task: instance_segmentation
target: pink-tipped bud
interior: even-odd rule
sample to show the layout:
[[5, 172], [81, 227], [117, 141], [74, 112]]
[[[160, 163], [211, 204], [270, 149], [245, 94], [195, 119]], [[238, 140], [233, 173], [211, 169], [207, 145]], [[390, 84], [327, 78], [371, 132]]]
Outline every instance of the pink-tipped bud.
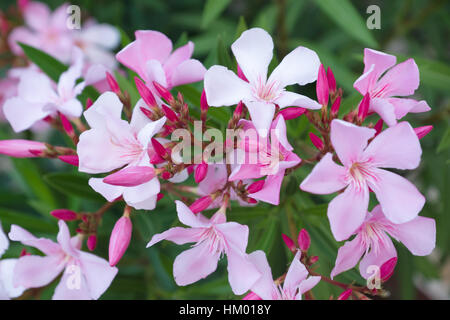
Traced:
[[93, 102], [91, 98], [87, 98], [86, 101], [85, 106], [85, 110], [88, 110], [93, 104]]
[[209, 108], [208, 101], [207, 103], [206, 93], [204, 89], [203, 90], [201, 96], [200, 102], [201, 114], [201, 120], [204, 121], [206, 120], [206, 114]]
[[130, 187], [140, 185], [147, 182], [151, 180], [156, 176], [155, 171], [152, 167], [142, 166], [130, 166], [132, 167], [127, 167], [119, 171], [109, 175], [103, 178], [103, 182], [112, 185]]
[[110, 237], [109, 248], [109, 262], [111, 266], [115, 266], [120, 260], [127, 249], [129, 245], [131, 239], [132, 231], [132, 225], [131, 220], [128, 216], [124, 215], [117, 221], [113, 229]]
[[94, 233], [94, 235], [90, 235], [87, 240], [87, 246], [90, 251], [91, 251], [95, 250], [97, 243], [97, 237]]
[[47, 149], [45, 144], [41, 142], [29, 140], [14, 139], [12, 140], [0, 140], [0, 153], [9, 156], [19, 158], [23, 158], [36, 157], [41, 156], [43, 151]]
[[379, 135], [377, 134], [381, 133], [383, 126], [383, 120], [381, 119], [379, 119], [375, 125], [374, 128], [376, 130], [376, 134], [374, 135]]
[[341, 96], [338, 96], [333, 103], [331, 109], [331, 113], [333, 116], [337, 115], [341, 104]]
[[165, 195], [162, 193], [158, 193], [157, 196], [157, 201], [159, 201], [164, 198]]
[[64, 115], [61, 113], [59, 113], [60, 118], [62, 126], [64, 130], [69, 137], [72, 137], [75, 133], [72, 125], [65, 115]]
[[243, 113], [243, 107], [244, 105], [242, 101], [240, 101], [237, 105], [234, 111], [233, 115], [233, 119], [237, 119], [236, 120], [241, 118]]
[[199, 182], [203, 181], [207, 174], [208, 170], [208, 164], [205, 162], [200, 163], [202, 164], [198, 164], [195, 170], [194, 178], [196, 183], [201, 183]]
[[164, 159], [166, 159], [169, 157], [169, 153], [168, 152], [160, 142], [154, 138], [151, 138], [151, 142], [153, 149], [158, 156]]
[[328, 87], [329, 89], [332, 93], [336, 91], [337, 87], [336, 85], [336, 81], [333, 73], [330, 67], [328, 67], [327, 72], [327, 77]]
[[170, 104], [174, 103], [174, 99], [172, 95], [168, 89], [163, 86], [159, 83], [155, 81], [153, 81], [153, 84], [156, 90], [160, 97], [166, 101]]
[[178, 122], [179, 120], [179, 119], [177, 115], [172, 109], [165, 105], [162, 105], [162, 109], [165, 115], [169, 121], [174, 122]]
[[147, 117], [147, 118], [152, 119], [153, 115], [152, 111], [146, 108], [142, 107], [140, 107], [141, 112]]
[[77, 219], [78, 217], [77, 213], [71, 210], [65, 209], [57, 209], [50, 212], [50, 214], [56, 218], [65, 221], [72, 221]]
[[62, 156], [58, 156], [58, 160], [59, 159], [64, 162], [78, 167], [79, 165], [79, 157], [76, 155], [60, 155]]
[[303, 229], [299, 232], [298, 239], [298, 243], [299, 247], [302, 251], [306, 251], [309, 249], [311, 241], [309, 234], [305, 229]]
[[265, 180], [260, 180], [255, 182], [254, 182], [248, 186], [247, 191], [248, 194], [256, 193], [256, 192], [260, 191], [263, 187], [265, 183]]
[[194, 171], [195, 166], [194, 165], [190, 165], [187, 167], [187, 171], [188, 175], [191, 175], [195, 170]]
[[165, 180], [168, 180], [172, 178], [173, 176], [173, 174], [171, 172], [167, 171], [163, 171], [161, 174], [161, 178]]
[[415, 128], [414, 130], [419, 139], [421, 139], [429, 133], [433, 128], [432, 124], [427, 126], [424, 126]]
[[317, 256], [312, 256], [311, 258], [310, 256], [309, 262], [311, 265], [315, 263], [319, 260], [319, 257]]
[[150, 107], [155, 107], [157, 104], [155, 99], [149, 88], [148, 88], [140, 78], [136, 77], [135, 78], [135, 83], [138, 91], [140, 95], [146, 104]]
[[323, 64], [321, 64], [319, 68], [318, 76], [316, 84], [316, 89], [317, 97], [319, 104], [323, 105], [327, 105], [328, 104], [329, 94], [329, 90], [327, 76]]
[[296, 251], [296, 247], [294, 241], [288, 236], [284, 234], [282, 234], [282, 238], [288, 248], [291, 252], [295, 252]]
[[244, 300], [262, 300], [258, 295], [253, 292], [248, 293], [244, 298], [241, 299]]
[[256, 204], [258, 201], [255, 199], [251, 198], [247, 198], [246, 201], [247, 203], [252, 204]]
[[396, 266], [397, 261], [397, 257], [393, 257], [384, 263], [380, 268], [380, 277], [382, 282], [386, 282], [393, 274]]
[[198, 213], [204, 210], [210, 206], [213, 200], [212, 200], [211, 196], [208, 195], [198, 199], [191, 204], [189, 208], [194, 213]]
[[352, 289], [348, 289], [344, 291], [339, 295], [340, 296], [336, 299], [339, 300], [346, 300], [350, 297], [352, 293]]
[[239, 78], [247, 82], [248, 82], [248, 80], [240, 67], [238, 63], [237, 65], [237, 74]]
[[119, 93], [120, 95], [120, 88], [115, 78], [111, 73], [107, 72], [106, 73], [106, 78], [108, 83], [111, 90], [112, 91], [118, 95]]
[[297, 118], [304, 114], [306, 111], [306, 109], [305, 108], [297, 107], [288, 107], [290, 108], [285, 108], [280, 111], [279, 114], [281, 114], [285, 120], [289, 120]]
[[322, 150], [324, 146], [324, 144], [322, 140], [316, 135], [314, 133], [310, 132], [309, 135], [310, 139], [313, 144], [318, 150]]
[[370, 96], [367, 92], [361, 101], [358, 110], [358, 117], [360, 120], [364, 120], [368, 113], [369, 108], [370, 104]]

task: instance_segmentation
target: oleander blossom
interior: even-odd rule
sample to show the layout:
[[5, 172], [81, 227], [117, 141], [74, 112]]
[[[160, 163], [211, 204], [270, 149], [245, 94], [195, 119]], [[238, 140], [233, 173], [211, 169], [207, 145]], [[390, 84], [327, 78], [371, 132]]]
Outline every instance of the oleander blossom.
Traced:
[[300, 261], [301, 251], [297, 252], [287, 272], [283, 285], [278, 283], [273, 280], [272, 272], [267, 260], [266, 254], [262, 251], [256, 251], [249, 254], [249, 258], [263, 276], [251, 287], [251, 293], [244, 298], [247, 300], [301, 300], [303, 294], [316, 286], [321, 279], [321, 276], [312, 276], [308, 277], [309, 273], [305, 266]]
[[258, 28], [253, 28], [243, 32], [239, 38], [232, 44], [232, 50], [239, 66], [248, 81], [244, 81], [225, 67], [216, 65], [211, 67], [205, 74], [204, 87], [209, 105], [217, 107], [234, 105], [243, 101], [249, 111], [253, 123], [263, 138], [267, 135], [275, 113], [276, 105], [282, 108], [289, 106], [295, 106], [313, 109], [320, 109], [321, 105], [306, 96], [284, 90], [286, 86], [296, 84], [303, 85], [316, 81], [320, 63], [317, 54], [312, 50], [299, 46], [286, 56], [267, 79], [268, 68], [273, 56], [273, 40], [265, 30]]
[[153, 236], [147, 247], [152, 246], [162, 240], [168, 240], [178, 244], [182, 244], [194, 242], [193, 246], [176, 257], [173, 268], [173, 272], [176, 283], [181, 286], [188, 285], [206, 277], [216, 270], [219, 259], [226, 254], [228, 261], [228, 277], [231, 288], [235, 294], [243, 294], [258, 280], [260, 274], [253, 264], [249, 260], [246, 250], [248, 238], [248, 227], [234, 222], [226, 222], [226, 215], [220, 210], [209, 220], [201, 214], [194, 214], [182, 201], [175, 201], [179, 220], [184, 224], [192, 228], [174, 227], [164, 232]]
[[116, 267], [110, 267], [107, 261], [92, 254], [80, 250], [81, 244], [81, 239], [77, 236], [71, 238], [69, 230], [65, 222], [59, 219], [59, 231], [57, 237], [57, 243], [45, 238], [37, 238], [27, 231], [16, 225], [12, 225], [9, 235], [10, 239], [14, 241], [18, 241], [27, 246], [34, 247], [44, 253], [46, 256], [28, 255], [20, 257], [17, 262], [14, 271], [13, 282], [15, 286], [22, 286], [25, 288], [36, 288], [45, 286], [49, 284], [63, 271], [62, 277], [56, 288], [52, 299], [57, 300], [83, 300], [98, 299], [106, 290], [110, 285], [118, 271]]
[[402, 122], [385, 130], [378, 135], [368, 144], [369, 140], [375, 135], [375, 130], [335, 119], [331, 124], [331, 142], [342, 165], [338, 165], [332, 160], [333, 156], [330, 152], [325, 155], [301, 184], [300, 188], [305, 191], [317, 194], [327, 194], [346, 189], [330, 202], [327, 213], [330, 223], [331, 229], [336, 240], [341, 241], [347, 239], [363, 222], [367, 212], [369, 200], [369, 189], [374, 192], [387, 218], [394, 223], [405, 223], [415, 218], [423, 207], [425, 199], [413, 184], [401, 176], [380, 168], [391, 168], [403, 170], [418, 168], [422, 151], [418, 138], [409, 123]]
[[364, 222], [355, 233], [357, 235], [350, 241], [348, 241], [339, 249], [335, 265], [331, 273], [332, 278], [337, 275], [356, 266], [359, 261], [362, 257], [359, 267], [361, 275], [366, 279], [372, 274], [370, 267], [373, 266], [381, 267], [385, 262], [397, 256], [396, 250], [389, 235], [405, 245], [411, 253], [417, 256], [424, 256], [430, 254], [435, 247], [436, 233], [436, 227], [434, 219], [419, 216], [405, 223], [399, 224], [394, 224], [385, 217], [380, 205], [377, 205], [367, 216]]
[[419, 70], [414, 60], [411, 58], [394, 66], [396, 63], [396, 57], [388, 54], [371, 49], [366, 48], [364, 51], [364, 73], [354, 82], [354, 88], [359, 91], [362, 95], [369, 93], [370, 99], [369, 112], [375, 112], [390, 126], [395, 125], [398, 119], [400, 119], [410, 112], [415, 113], [425, 112], [431, 110], [425, 101], [417, 101], [413, 99], [403, 98], [398, 98], [412, 95], [419, 85]]

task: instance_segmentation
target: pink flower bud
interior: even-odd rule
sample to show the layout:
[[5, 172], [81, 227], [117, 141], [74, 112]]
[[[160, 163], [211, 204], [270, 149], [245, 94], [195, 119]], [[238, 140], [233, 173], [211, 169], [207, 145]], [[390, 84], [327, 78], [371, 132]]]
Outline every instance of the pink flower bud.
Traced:
[[51, 215], [58, 219], [66, 221], [72, 221], [77, 219], [78, 217], [77, 213], [71, 210], [65, 209], [57, 209], [50, 212]]
[[350, 297], [352, 293], [352, 289], [348, 289], [344, 291], [339, 295], [340, 296], [336, 299], [339, 300], [346, 300]]
[[239, 65], [238, 63], [237, 66], [237, 74], [239, 78], [247, 82], [248, 82], [248, 79], [247, 79]]
[[259, 191], [264, 187], [265, 181], [266, 180], [261, 180], [257, 181], [248, 186], [247, 191], [250, 194], [255, 193]]
[[251, 198], [247, 198], [246, 201], [247, 203], [252, 204], [256, 204], [258, 201], [255, 199]]
[[79, 159], [77, 155], [60, 155], [62, 156], [58, 156], [58, 160], [59, 159], [64, 162], [70, 164], [74, 166], [79, 166]]
[[359, 105], [358, 112], [358, 117], [360, 120], [364, 120], [368, 113], [369, 108], [370, 104], [370, 97], [369, 93], [366, 93]]
[[296, 247], [294, 241], [288, 236], [284, 234], [282, 234], [282, 238], [286, 245], [290, 251], [294, 252], [296, 251]]
[[85, 110], [88, 110], [93, 104], [93, 102], [91, 98], [87, 98], [85, 106]]
[[194, 178], [196, 183], [201, 183], [199, 182], [203, 181], [207, 174], [208, 170], [208, 164], [205, 162], [203, 162], [197, 166], [195, 170]]
[[210, 195], [209, 195], [198, 199], [191, 204], [189, 208], [193, 213], [197, 213], [202, 211], [209, 207], [211, 205], [212, 201], [212, 199]]
[[161, 174], [161, 178], [165, 180], [171, 179], [173, 176], [173, 174], [171, 172], [167, 171], [163, 171]]
[[111, 92], [112, 91], [118, 95], [119, 93], [120, 95], [120, 89], [118, 84], [116, 80], [113, 75], [108, 72], [106, 72], [106, 78], [110, 88], [111, 88]]
[[196, 166], [193, 165], [191, 165], [187, 167], [188, 176], [189, 175], [191, 175], [194, 171], [194, 167]]
[[427, 135], [433, 128], [432, 124], [427, 126], [424, 126], [415, 128], [414, 130], [419, 139], [420, 139]]
[[157, 104], [155, 99], [153, 95], [149, 89], [143, 82], [140, 78], [136, 77], [135, 78], [135, 83], [138, 91], [140, 95], [146, 104], [150, 107], [155, 107]]
[[153, 84], [160, 97], [166, 101], [170, 104], [174, 103], [174, 99], [172, 95], [169, 90], [157, 82], [153, 80]]
[[333, 116], [337, 115], [341, 104], [341, 96], [338, 96], [333, 103], [331, 109], [331, 113]]
[[158, 164], [165, 162], [166, 160], [158, 155], [157, 153], [153, 153], [150, 157], [150, 163], [155, 165]]
[[171, 109], [167, 106], [166, 105], [162, 105], [162, 109], [165, 115], [169, 121], [174, 122], [178, 122], [179, 119], [176, 113]]
[[328, 67], [327, 72], [327, 80], [329, 89], [331, 92], [335, 92], [337, 88], [336, 85], [336, 81], [333, 73], [330, 67]]
[[123, 169], [107, 176], [103, 178], [103, 182], [112, 185], [130, 187], [140, 185], [147, 182], [151, 180], [155, 177], [155, 171], [152, 167], [142, 166], [131, 166]]
[[127, 216], [124, 215], [117, 221], [113, 229], [110, 237], [109, 248], [109, 262], [111, 266], [115, 266], [119, 261], [122, 257], [129, 245], [131, 239], [132, 231], [132, 226], [131, 219]]
[[234, 111], [233, 115], [233, 119], [240, 119], [242, 116], [243, 111], [243, 107], [244, 105], [242, 101], [240, 101], [237, 105]]
[[20, 11], [23, 13], [25, 9], [28, 5], [30, 2], [30, 0], [18, 0], [17, 3], [18, 6]]
[[207, 102], [206, 94], [204, 88], [201, 95], [200, 103], [201, 113], [201, 120], [204, 121], [206, 120], [206, 114], [209, 108], [209, 106]]
[[316, 84], [316, 90], [318, 102], [322, 105], [326, 105], [328, 104], [329, 94], [327, 75], [324, 68], [323, 64], [321, 64], [319, 68], [318, 76]]
[[383, 120], [381, 119], [379, 119], [375, 125], [374, 128], [376, 131], [376, 132], [375, 136], [379, 134], [382, 130], [383, 126]]
[[157, 196], [157, 201], [159, 201], [164, 198], [165, 195], [162, 193], [158, 193]]
[[[15, 139], [13, 140], [0, 140], [0, 153], [9, 156], [19, 158], [24, 158], [40, 156], [43, 151], [47, 149], [44, 143], [30, 140]], [[34, 152], [30, 152], [31, 149]]]
[[141, 112], [148, 118], [152, 120], [153, 115], [152, 111], [143, 107], [140, 107]]
[[94, 233], [94, 235], [90, 235], [87, 240], [87, 246], [90, 251], [91, 251], [95, 250], [97, 243], [97, 237]]
[[380, 277], [382, 282], [386, 282], [393, 274], [396, 266], [397, 261], [397, 257], [393, 257], [385, 262], [380, 268]]
[[302, 251], [306, 251], [309, 249], [311, 241], [310, 237], [308, 233], [305, 229], [303, 229], [299, 232], [298, 239], [298, 243], [299, 247]]
[[281, 114], [285, 120], [289, 120], [297, 118], [304, 114], [306, 111], [306, 109], [305, 108], [297, 107], [288, 107], [290, 108], [285, 108], [280, 110], [279, 114]]
[[244, 300], [262, 300], [258, 295], [253, 292], [248, 293], [244, 298], [241, 299]]
[[315, 263], [319, 260], [319, 257], [317, 256], [312, 256], [309, 260], [310, 264], [314, 264]]
[[166, 159], [167, 159], [169, 155], [167, 151], [161, 143], [157, 140], [155, 138], [151, 138], [152, 147], [156, 154], [158, 154], [161, 158]]
[[72, 137], [75, 133], [72, 125], [65, 115], [64, 115], [61, 113], [59, 113], [60, 118], [62, 126], [64, 130], [69, 137]]
[[322, 140], [316, 135], [314, 133], [310, 132], [309, 135], [310, 139], [313, 144], [318, 150], [322, 150], [324, 146], [324, 144]]

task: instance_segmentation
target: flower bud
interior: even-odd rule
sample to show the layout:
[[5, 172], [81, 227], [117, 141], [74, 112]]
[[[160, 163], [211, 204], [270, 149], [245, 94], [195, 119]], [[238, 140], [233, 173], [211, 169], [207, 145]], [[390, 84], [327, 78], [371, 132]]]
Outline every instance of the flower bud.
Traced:
[[64, 115], [61, 113], [59, 113], [60, 118], [62, 126], [64, 130], [69, 137], [73, 137], [75, 133], [72, 125], [65, 115]]
[[331, 113], [333, 117], [337, 115], [341, 104], [341, 96], [337, 96], [335, 100], [332, 105], [331, 109]]
[[333, 73], [330, 67], [328, 67], [327, 72], [327, 79], [329, 91], [331, 91], [333, 93], [335, 92], [337, 87], [336, 86], [336, 81]]
[[364, 120], [368, 113], [369, 108], [370, 104], [370, 97], [369, 93], [366, 93], [359, 105], [358, 112], [358, 119], [363, 120]]
[[247, 189], [247, 193], [250, 194], [255, 193], [259, 191], [264, 187], [265, 181], [266, 180], [259, 180], [249, 185]]
[[75, 212], [71, 210], [65, 209], [57, 209], [50, 212], [50, 214], [56, 218], [65, 221], [72, 221], [77, 219], [78, 218], [78, 214]]
[[306, 251], [309, 249], [311, 241], [310, 237], [308, 233], [305, 229], [303, 229], [299, 232], [298, 239], [298, 243], [299, 247], [302, 251]]
[[164, 159], [167, 159], [169, 156], [169, 154], [165, 147], [157, 140], [155, 138], [151, 138], [151, 142], [153, 149], [158, 156]]
[[166, 105], [162, 105], [162, 109], [165, 115], [169, 121], [174, 122], [178, 122], [179, 120], [179, 118], [177, 114], [171, 109], [167, 106]]
[[313, 144], [318, 150], [322, 150], [324, 146], [324, 144], [322, 140], [317, 136], [314, 133], [310, 132], [309, 135], [310, 139]]
[[380, 268], [380, 278], [382, 282], [386, 282], [393, 274], [396, 266], [397, 261], [397, 257], [393, 257], [385, 262]]
[[309, 258], [309, 262], [311, 265], [315, 263], [319, 260], [319, 257], [317, 256], [313, 256]]
[[296, 247], [294, 242], [291, 238], [284, 234], [282, 234], [282, 236], [283, 240], [288, 248], [291, 252], [295, 252], [296, 251]]
[[120, 90], [119, 86], [116, 80], [113, 75], [108, 72], [106, 72], [106, 78], [110, 88], [111, 88], [111, 92], [112, 90], [115, 94], [119, 95], [121, 91]]
[[433, 128], [432, 124], [431, 125], [425, 126], [414, 128], [414, 130], [419, 139], [420, 139], [427, 135]]
[[135, 83], [138, 91], [140, 95], [144, 101], [149, 107], [153, 107], [157, 106], [156, 100], [155, 99], [153, 95], [149, 89], [143, 82], [140, 78], [136, 77], [135, 78]]
[[[11, 140], [0, 140], [0, 153], [9, 156], [19, 158], [24, 158], [41, 156], [43, 151], [47, 149], [45, 144], [41, 142], [29, 140], [17, 139]], [[33, 150], [33, 152], [30, 151]]]
[[212, 199], [210, 195], [209, 195], [198, 199], [192, 203], [189, 207], [192, 212], [194, 213], [198, 213], [208, 208], [211, 204], [213, 200]]
[[206, 93], [204, 89], [203, 90], [201, 96], [200, 102], [201, 116], [201, 120], [204, 121], [206, 120], [206, 114], [209, 108], [209, 106], [207, 102]]
[[155, 81], [153, 81], [153, 84], [156, 90], [162, 99], [163, 99], [168, 102], [167, 103], [171, 104], [175, 101], [172, 95], [168, 89], [163, 86], [159, 83]]
[[60, 155], [62, 156], [58, 156], [58, 159], [64, 162], [78, 167], [79, 165], [79, 159], [77, 155]]
[[381, 133], [383, 126], [383, 120], [381, 119], [379, 119], [375, 125], [374, 128], [376, 131], [376, 132], [375, 136], [379, 134], [380, 133]]
[[87, 240], [87, 246], [90, 251], [91, 251], [95, 250], [97, 243], [97, 237], [94, 233], [94, 235], [90, 235]]
[[233, 120], [235, 121], [239, 120], [242, 116], [243, 112], [243, 107], [244, 105], [242, 101], [240, 101], [237, 105], [233, 113]]
[[324, 68], [323, 64], [321, 64], [319, 68], [319, 70], [316, 85], [316, 89], [317, 97], [319, 104], [326, 106], [328, 104], [329, 94], [327, 75]]
[[112, 185], [120, 186], [131, 187], [143, 184], [151, 180], [156, 176], [154, 168], [145, 166], [131, 166], [123, 169], [107, 176], [103, 178], [103, 182]]
[[132, 233], [132, 225], [131, 220], [128, 215], [123, 215], [116, 223], [113, 229], [110, 237], [109, 248], [109, 262], [111, 266], [115, 266], [120, 260], [127, 249], [128, 248]]
[[195, 170], [194, 178], [196, 183], [201, 183], [199, 182], [203, 181], [207, 174], [208, 170], [208, 164], [205, 162], [200, 163], [202, 164], [198, 164]]
[[340, 296], [336, 299], [339, 300], [346, 300], [350, 297], [352, 293], [352, 289], [348, 289], [344, 291], [339, 295]]
[[285, 108], [280, 110], [279, 114], [281, 114], [285, 120], [289, 120], [297, 118], [304, 114], [306, 111], [306, 109], [305, 108], [297, 107], [288, 107], [290, 108]]
[[158, 193], [157, 196], [157, 201], [159, 201], [164, 198], [165, 195], [162, 193]]
[[153, 120], [152, 117], [153, 119], [153, 115], [152, 111], [143, 107], [140, 107], [141, 112], [148, 118], [151, 120]]

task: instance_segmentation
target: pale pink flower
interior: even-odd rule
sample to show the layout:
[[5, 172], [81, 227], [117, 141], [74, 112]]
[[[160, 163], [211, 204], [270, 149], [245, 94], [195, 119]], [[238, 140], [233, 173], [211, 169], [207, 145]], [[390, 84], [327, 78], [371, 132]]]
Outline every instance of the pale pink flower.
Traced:
[[362, 257], [359, 267], [361, 275], [366, 278], [372, 275], [371, 266], [376, 266], [380, 268], [387, 261], [397, 256], [396, 250], [389, 236], [404, 244], [415, 256], [424, 256], [430, 254], [435, 247], [436, 233], [436, 228], [434, 219], [419, 216], [405, 223], [399, 224], [395, 224], [388, 220], [385, 216], [380, 205], [377, 205], [367, 216], [364, 222], [355, 232], [356, 236], [350, 241], [348, 241], [339, 249], [334, 268], [331, 273], [332, 278], [337, 275], [356, 266], [359, 261]]
[[65, 222], [59, 219], [59, 232], [57, 236], [57, 243], [45, 238], [37, 238], [27, 231], [16, 225], [12, 225], [9, 235], [10, 239], [14, 241], [19, 241], [23, 244], [29, 246], [34, 247], [43, 252], [46, 256], [26, 255], [19, 258], [15, 266], [13, 281], [15, 286], [20, 285], [26, 288], [34, 288], [46, 286], [50, 283], [63, 271], [63, 275], [54, 292], [53, 299], [59, 300], [88, 299], [98, 299], [106, 290], [110, 285], [118, 271], [116, 267], [110, 267], [107, 261], [92, 254], [80, 250], [81, 242], [78, 236], [71, 238], [69, 230]]
[[59, 112], [68, 117], [79, 117], [83, 109], [82, 104], [77, 100], [77, 96], [82, 92], [85, 86], [85, 82], [76, 83], [76, 79], [80, 79], [83, 65], [83, 55], [77, 48], [74, 55], [75, 60], [73, 65], [66, 71], [61, 74], [56, 88], [50, 79], [42, 73], [31, 71], [24, 72], [20, 77], [20, 81], [18, 87], [18, 96], [8, 99], [4, 104], [3, 109], [5, 116], [11, 125], [15, 132], [19, 132], [28, 129], [36, 123], [48, 116], [54, 116]]
[[121, 50], [116, 56], [117, 60], [137, 73], [151, 87], [153, 86], [152, 82], [155, 81], [169, 89], [176, 86], [195, 82], [203, 80], [203, 77], [206, 70], [199, 60], [191, 59], [194, 48], [194, 44], [190, 42], [172, 52], [172, 41], [159, 31], [145, 30], [139, 30], [135, 32], [136, 40], [131, 43]]
[[411, 220], [417, 216], [425, 202], [425, 198], [412, 183], [401, 176], [380, 168], [409, 169], [415, 169], [419, 164], [422, 152], [418, 138], [409, 123], [402, 122], [385, 130], [375, 137], [368, 146], [368, 140], [372, 138], [376, 131], [365, 127], [360, 127], [344, 121], [335, 119], [331, 124], [331, 142], [338, 157], [343, 166], [335, 164], [331, 153], [327, 153], [314, 168], [308, 177], [301, 183], [300, 188], [305, 191], [317, 194], [330, 194], [344, 189], [346, 190], [333, 199], [328, 206], [328, 216], [334, 237], [339, 241], [347, 239], [363, 222], [367, 212], [369, 200], [369, 189], [374, 192], [387, 218], [394, 223], [403, 223]]
[[425, 101], [417, 101], [413, 99], [403, 98], [398, 98], [412, 95], [419, 85], [419, 71], [417, 66], [413, 59], [409, 59], [395, 66], [396, 61], [396, 57], [388, 54], [371, 49], [366, 48], [364, 51], [364, 62], [365, 66], [363, 74], [355, 81], [354, 86], [362, 95], [369, 93], [370, 97], [370, 101], [369, 112], [375, 112], [390, 126], [395, 125], [398, 119], [400, 119], [410, 112], [415, 113], [425, 112], [431, 109]]
[[296, 84], [303, 85], [316, 81], [320, 64], [319, 58], [315, 52], [304, 47], [298, 47], [288, 54], [274, 70], [268, 79], [267, 77], [268, 67], [273, 55], [273, 40], [265, 30], [258, 28], [254, 28], [244, 32], [232, 45], [232, 50], [239, 66], [248, 80], [247, 82], [239, 78], [236, 74], [225, 67], [216, 65], [211, 67], [205, 74], [204, 86], [208, 104], [215, 107], [236, 105], [242, 100], [249, 110], [253, 123], [263, 137], [265, 137], [274, 117], [276, 105], [282, 108], [290, 106], [297, 106], [312, 109], [320, 109], [321, 105], [306, 96], [284, 90], [286, 86]]
[[17, 55], [23, 55], [21, 47], [17, 44], [20, 42], [30, 45], [44, 51], [49, 54], [64, 62], [69, 62], [73, 45], [73, 41], [71, 31], [67, 26], [67, 22], [68, 16], [67, 12], [68, 4], [64, 4], [59, 7], [52, 13], [48, 6], [39, 2], [30, 2], [24, 7], [23, 14], [25, 25], [13, 29], [8, 39], [9, 44], [13, 52]]
[[[84, 112], [84, 116], [91, 129], [84, 132], [80, 135], [80, 140], [77, 146], [77, 153], [79, 157], [79, 171], [90, 173], [104, 173], [124, 167], [128, 168], [136, 166], [153, 168], [149, 161], [148, 148], [152, 137], [160, 131], [166, 120], [165, 116], [154, 123], [144, 115], [139, 107], [145, 104], [141, 99], [134, 109], [130, 123], [121, 119], [123, 105], [115, 93], [107, 92], [102, 94], [88, 110]], [[157, 195], [160, 191], [160, 183], [156, 177], [149, 181], [136, 186], [125, 186], [113, 185], [105, 183], [102, 178], [91, 178], [88, 183], [93, 189], [101, 194], [110, 202], [123, 195], [125, 201], [131, 206], [137, 209], [153, 210], [156, 204]]]
[[19, 81], [19, 79], [8, 77], [0, 80], [0, 120], [4, 120], [3, 107], [3, 106], [7, 99], [11, 98], [17, 95], [17, 89]]
[[271, 269], [268, 263], [266, 255], [263, 251], [256, 251], [249, 254], [249, 258], [263, 276], [250, 288], [251, 292], [263, 300], [301, 300], [301, 295], [312, 289], [321, 280], [321, 276], [312, 276], [308, 277], [309, 273], [305, 266], [300, 261], [301, 251], [297, 252], [287, 272], [283, 285], [274, 282]]
[[164, 232], [153, 236], [147, 247], [149, 247], [162, 240], [168, 240], [178, 244], [183, 244], [192, 242], [196, 243], [193, 247], [178, 255], [174, 263], [173, 270], [175, 281], [180, 286], [191, 284], [206, 277], [216, 270], [218, 262], [222, 255], [227, 255], [228, 263], [228, 277], [231, 288], [235, 294], [242, 294], [248, 290], [258, 279], [260, 275], [258, 271], [249, 260], [246, 251], [249, 230], [247, 226], [239, 224], [235, 222], [226, 222], [226, 215], [220, 210], [209, 220], [201, 214], [194, 214], [185, 204], [180, 201], [176, 201], [178, 217], [181, 222], [192, 228], [174, 227]]
[[[293, 167], [302, 161], [296, 154], [292, 152], [293, 148], [288, 142], [286, 132], [286, 124], [281, 114], [272, 124], [270, 133], [270, 137], [263, 138], [257, 135], [256, 130], [252, 123], [246, 120], [240, 122], [243, 126], [244, 131], [241, 136], [241, 149], [249, 149], [243, 164], [236, 166], [229, 178], [230, 181], [249, 179], [255, 179], [267, 176], [262, 189], [256, 192], [249, 194], [251, 198], [273, 204], [278, 206], [281, 185], [285, 174], [286, 169]], [[250, 131], [254, 132], [255, 134], [245, 134]], [[256, 138], [256, 141], [250, 140]]]

